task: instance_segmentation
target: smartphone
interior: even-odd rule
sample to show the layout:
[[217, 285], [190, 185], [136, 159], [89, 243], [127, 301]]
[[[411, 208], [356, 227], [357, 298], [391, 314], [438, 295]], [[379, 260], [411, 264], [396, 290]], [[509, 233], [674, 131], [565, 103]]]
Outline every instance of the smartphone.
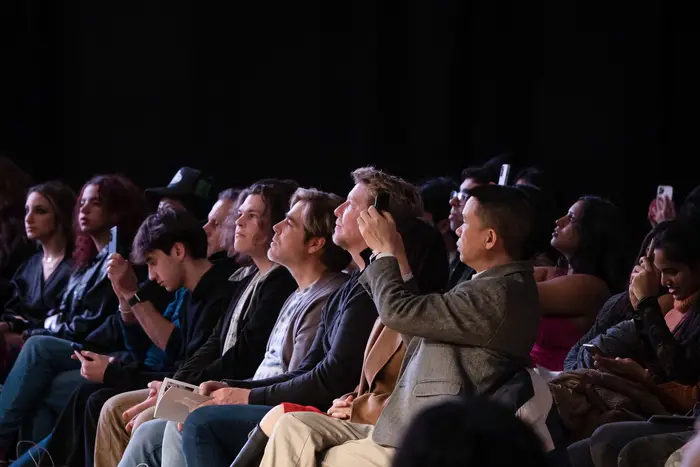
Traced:
[[76, 343], [71, 343], [71, 348], [75, 351], [80, 352], [86, 349], [84, 347], [82, 344]]
[[112, 254], [117, 253], [118, 237], [118, 235], [117, 226], [115, 226], [110, 229], [110, 240], [108, 246], [108, 255]]
[[657, 198], [665, 197], [672, 201], [673, 198], [673, 186], [659, 185], [657, 188]]
[[582, 344], [582, 346], [588, 350], [592, 355], [602, 355], [601, 351], [594, 345], [592, 344]]
[[384, 191], [379, 191], [376, 196], [374, 206], [380, 213], [389, 210], [389, 205], [390, 197], [388, 192]]
[[501, 166], [498, 184], [502, 186], [504, 186], [508, 184], [508, 180], [510, 171], [510, 164], [504, 164]]

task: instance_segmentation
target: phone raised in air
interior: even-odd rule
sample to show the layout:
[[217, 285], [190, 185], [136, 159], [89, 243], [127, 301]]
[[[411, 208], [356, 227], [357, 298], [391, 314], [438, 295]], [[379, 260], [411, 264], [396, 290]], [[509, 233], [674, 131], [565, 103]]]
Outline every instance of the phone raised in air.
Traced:
[[389, 206], [390, 198], [389, 193], [385, 191], [378, 191], [377, 195], [375, 199], [374, 207], [381, 213], [389, 210]]

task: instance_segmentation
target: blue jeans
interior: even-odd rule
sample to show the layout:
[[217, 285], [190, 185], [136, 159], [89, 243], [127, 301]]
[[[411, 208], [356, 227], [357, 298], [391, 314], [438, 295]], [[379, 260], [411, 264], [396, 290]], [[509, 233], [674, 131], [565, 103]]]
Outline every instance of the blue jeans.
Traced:
[[47, 336], [34, 336], [27, 340], [5, 382], [4, 388], [0, 394], [0, 450], [13, 455], [12, 445], [21, 427], [26, 441], [38, 442], [50, 434], [56, 420], [75, 388], [86, 381], [80, 374], [80, 362], [71, 359], [72, 349], [69, 341]]
[[192, 412], [186, 420], [182, 434], [182, 447], [187, 467], [210, 466], [227, 466], [231, 464], [247, 441], [249, 434], [262, 419], [273, 408], [269, 406], [246, 405], [230, 405], [226, 406], [211, 406], [203, 407]]
[[120, 462], [118, 467], [133, 467], [141, 465], [145, 465], [149, 467], [160, 467], [162, 459], [162, 451], [163, 437], [167, 421], [158, 419], [146, 422], [141, 425], [134, 431]]

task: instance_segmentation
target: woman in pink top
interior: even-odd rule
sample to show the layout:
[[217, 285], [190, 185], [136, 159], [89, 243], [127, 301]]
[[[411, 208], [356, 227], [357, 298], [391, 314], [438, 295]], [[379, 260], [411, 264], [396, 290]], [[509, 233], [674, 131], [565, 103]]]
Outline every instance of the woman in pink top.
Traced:
[[534, 363], [549, 370], [558, 371], [563, 369], [563, 362], [569, 350], [591, 326], [598, 311], [612, 293], [622, 291], [627, 278], [622, 251], [622, 227], [620, 210], [608, 201], [597, 197], [587, 196], [579, 199], [569, 210], [567, 215], [557, 220], [555, 229], [552, 235], [551, 245], [563, 255], [569, 266], [536, 268], [535, 277], [538, 283], [542, 315], [538, 338], [531, 352]]

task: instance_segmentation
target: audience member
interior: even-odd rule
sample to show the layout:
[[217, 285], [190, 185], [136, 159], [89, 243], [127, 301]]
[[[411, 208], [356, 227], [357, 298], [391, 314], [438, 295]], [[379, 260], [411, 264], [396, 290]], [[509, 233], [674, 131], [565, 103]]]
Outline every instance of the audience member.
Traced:
[[33, 328], [42, 326], [48, 312], [58, 306], [72, 271], [72, 256], [74, 240], [72, 213], [76, 200], [75, 193], [68, 187], [60, 182], [49, 182], [31, 188], [26, 200], [25, 228], [28, 239], [37, 243], [41, 249], [19, 266], [12, 278], [12, 295], [5, 304], [0, 319], [0, 342], [4, 341], [4, 345], [0, 346], [0, 356], [2, 363], [9, 362], [8, 367], [12, 364], [23, 342], [22, 332], [29, 327]]
[[[183, 450], [188, 464], [224, 465], [233, 461], [245, 443], [251, 427], [258, 423], [273, 406], [285, 402], [312, 406], [325, 411], [330, 408], [335, 398], [351, 392], [360, 378], [366, 342], [377, 316], [376, 310], [369, 296], [358, 281], [360, 272], [353, 273], [350, 279], [329, 301], [324, 312], [324, 317], [313, 345], [298, 372], [282, 375], [278, 378], [252, 382], [228, 382], [236, 388], [223, 388], [212, 393], [217, 406], [199, 408], [188, 417], [183, 432]], [[417, 218], [423, 210], [417, 189], [402, 179], [368, 167], [355, 170], [353, 176], [355, 184], [346, 201], [335, 211], [338, 217], [333, 240], [351, 254], [361, 272], [372, 254], [358, 229], [357, 217], [373, 203], [378, 192], [389, 193], [388, 212], [398, 219]], [[408, 275], [412, 268], [427, 276], [445, 273], [446, 256], [442, 247], [443, 262], [434, 269], [411, 263], [412, 256], [404, 256], [401, 261]], [[221, 426], [228, 426], [226, 439], [209, 437], [210, 430], [219, 431]], [[423, 258], [426, 252], [414, 250], [415, 257]], [[444, 285], [435, 283], [432, 291], [441, 290]], [[416, 283], [431, 284], [416, 276]], [[436, 231], [438, 242], [429, 244], [443, 246]]]
[[214, 201], [213, 197], [215, 192], [214, 187], [215, 183], [213, 178], [206, 175], [200, 170], [188, 167], [182, 167], [177, 172], [168, 185], [164, 187], [150, 188], [145, 190], [146, 197], [154, 202], [158, 203], [158, 206], [169, 205], [176, 209], [183, 209], [189, 211], [198, 219], [204, 219], [208, 210]]
[[26, 239], [23, 225], [24, 205], [28, 189], [31, 184], [31, 177], [12, 161], [8, 157], [0, 155], [0, 304], [5, 304], [11, 295], [10, 282], [16, 270], [33, 252], [30, 244]]
[[415, 417], [398, 447], [391, 467], [466, 467], [470, 466], [493, 467], [511, 466], [528, 467], [546, 467], [551, 465], [546, 458], [542, 442], [531, 428], [506, 409], [484, 398], [470, 398], [463, 401], [447, 402], [427, 408]]
[[569, 350], [590, 327], [598, 311], [612, 293], [621, 290], [624, 284], [621, 217], [620, 211], [611, 203], [599, 198], [587, 196], [582, 198], [571, 207], [567, 215], [557, 220], [551, 243], [568, 261], [568, 270], [563, 271], [558, 268], [537, 268], [536, 277], [542, 314], [537, 342], [532, 350], [532, 357], [539, 366], [550, 370], [559, 371]]
[[454, 233], [456, 229], [452, 229], [449, 217], [450, 215], [450, 205], [444, 201], [449, 198], [459, 189], [459, 185], [452, 179], [448, 177], [442, 177], [429, 180], [420, 186], [420, 192], [424, 208], [423, 218], [436, 228], [440, 233], [444, 240], [446, 249], [450, 263], [457, 258], [456, 244], [457, 237]]
[[[452, 231], [456, 233], [458, 228], [462, 225], [463, 221], [462, 214], [464, 207], [470, 195], [469, 192], [472, 188], [483, 185], [494, 184], [498, 181], [500, 168], [500, 164], [492, 163], [487, 165], [476, 167], [468, 167], [462, 171], [462, 183], [460, 184], [459, 191], [453, 191], [449, 203], [451, 207], [449, 215], [450, 226]], [[450, 264], [450, 274], [447, 288], [451, 289], [459, 282], [470, 279], [474, 273], [474, 269], [469, 265], [461, 262], [457, 254], [452, 260]]]
[[209, 212], [208, 219], [203, 228], [207, 236], [207, 254], [210, 261], [216, 264], [220, 263], [228, 269], [229, 274], [233, 274], [239, 267], [234, 255], [229, 256], [227, 249], [224, 243], [223, 234], [225, 229], [224, 224], [232, 209], [238, 209], [238, 201], [241, 191], [239, 190], [230, 188], [225, 190], [220, 193], [218, 199]]

